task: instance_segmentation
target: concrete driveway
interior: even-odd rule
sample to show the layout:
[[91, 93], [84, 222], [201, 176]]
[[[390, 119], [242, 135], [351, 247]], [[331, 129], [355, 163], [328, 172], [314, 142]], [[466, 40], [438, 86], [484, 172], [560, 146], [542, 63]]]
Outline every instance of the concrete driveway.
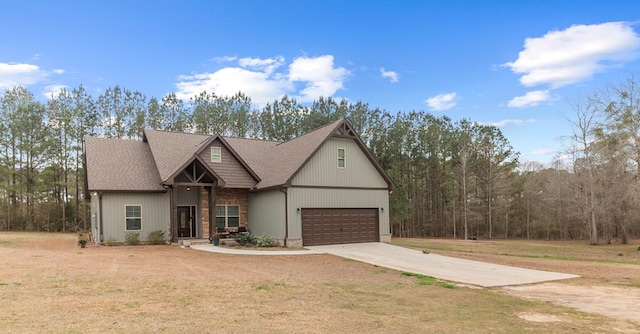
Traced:
[[383, 243], [361, 243], [357, 244], [327, 245], [321, 246], [306, 246], [311, 250], [330, 254], [396, 270], [426, 275], [449, 281], [470, 284], [485, 287], [506, 286], [528, 284], [580, 277], [575, 275], [521, 268], [487, 263], [432, 254], [426, 254], [420, 251], [391, 245]]

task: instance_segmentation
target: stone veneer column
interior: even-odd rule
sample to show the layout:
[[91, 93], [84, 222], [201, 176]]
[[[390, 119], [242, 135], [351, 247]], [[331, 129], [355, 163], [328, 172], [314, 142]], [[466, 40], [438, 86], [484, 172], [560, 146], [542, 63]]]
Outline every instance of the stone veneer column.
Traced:
[[202, 214], [201, 212], [202, 224], [202, 237], [205, 238], [209, 238], [209, 227], [210, 229], [209, 222], [209, 204], [208, 193], [205, 187], [200, 187], [201, 191], [201, 208]]

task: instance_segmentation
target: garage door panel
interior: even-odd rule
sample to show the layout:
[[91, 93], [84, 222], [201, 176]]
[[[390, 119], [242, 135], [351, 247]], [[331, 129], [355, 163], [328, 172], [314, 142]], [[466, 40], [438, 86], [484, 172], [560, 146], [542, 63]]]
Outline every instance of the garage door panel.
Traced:
[[308, 246], [313, 245], [332, 244], [366, 242], [374, 242], [379, 241], [379, 218], [377, 209], [302, 209], [302, 228], [303, 244]]

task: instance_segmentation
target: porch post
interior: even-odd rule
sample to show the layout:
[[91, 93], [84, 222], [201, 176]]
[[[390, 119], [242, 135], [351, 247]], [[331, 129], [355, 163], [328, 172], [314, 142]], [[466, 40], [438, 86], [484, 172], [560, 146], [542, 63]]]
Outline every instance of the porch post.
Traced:
[[172, 242], [177, 242], [177, 237], [178, 233], [177, 228], [177, 198], [178, 190], [176, 185], [174, 185], [170, 188], [171, 190], [171, 197], [170, 201], [171, 211], [171, 238]]
[[209, 208], [209, 239], [211, 240], [213, 237], [214, 229], [218, 230], [215, 224], [215, 216], [216, 212], [215, 207], [215, 186], [217, 183], [217, 181], [214, 181], [214, 185], [211, 186], [207, 188], [208, 192]]

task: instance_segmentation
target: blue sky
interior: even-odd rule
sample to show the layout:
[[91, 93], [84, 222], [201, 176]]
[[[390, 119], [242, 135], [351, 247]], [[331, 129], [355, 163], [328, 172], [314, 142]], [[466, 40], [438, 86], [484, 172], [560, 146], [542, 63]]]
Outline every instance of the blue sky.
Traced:
[[565, 1], [192, 1], [3, 1], [0, 18], [0, 91], [15, 85], [23, 85], [43, 100], [62, 87], [74, 88], [81, 84], [96, 96], [107, 87], [118, 85], [158, 98], [172, 91], [185, 99], [204, 89], [222, 96], [241, 90], [251, 96], [257, 108], [287, 93], [301, 101], [312, 101], [320, 95], [365, 102], [391, 112], [424, 110], [438, 116], [445, 115], [455, 120], [463, 118], [498, 125], [524, 160], [549, 161], [562, 146], [560, 138], [572, 133], [566, 118], [573, 116], [569, 102], [577, 96], [586, 96], [610, 83], [621, 82], [631, 72], [640, 70], [640, 2], [632, 1]]

